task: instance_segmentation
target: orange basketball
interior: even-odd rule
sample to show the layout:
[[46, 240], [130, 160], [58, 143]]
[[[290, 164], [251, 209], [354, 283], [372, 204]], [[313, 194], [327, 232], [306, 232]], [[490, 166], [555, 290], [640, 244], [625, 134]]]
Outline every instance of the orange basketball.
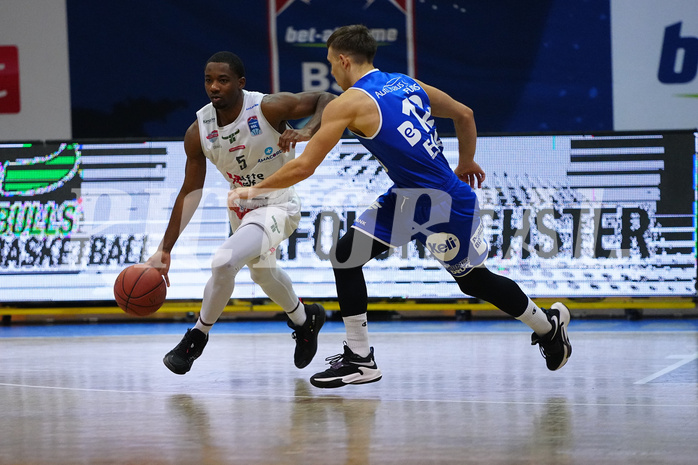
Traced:
[[142, 264], [135, 264], [124, 269], [118, 276], [114, 285], [114, 293], [115, 299], [120, 308], [129, 314], [136, 316], [147, 316], [153, 314], [162, 306], [166, 299], [167, 287], [163, 276], [154, 268], [148, 265]]

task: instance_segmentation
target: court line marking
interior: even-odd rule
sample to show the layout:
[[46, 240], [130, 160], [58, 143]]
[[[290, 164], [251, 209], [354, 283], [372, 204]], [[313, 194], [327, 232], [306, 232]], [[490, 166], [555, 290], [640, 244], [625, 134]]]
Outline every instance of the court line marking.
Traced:
[[652, 381], [693, 361], [698, 359], [698, 353], [690, 355], [671, 355], [666, 358], [677, 358], [681, 360], [659, 371], [640, 380], [635, 382], [634, 384], [639, 385], [645, 384]]
[[[258, 394], [221, 393], [206, 393], [204, 397], [222, 397], [248, 399], [278, 399], [282, 400], [301, 399], [324, 400], [369, 401], [394, 402], [431, 403], [462, 404], [514, 405], [540, 405], [547, 406], [554, 404], [570, 407], [613, 407], [696, 408], [698, 404], [661, 404], [639, 403], [635, 404], [621, 403], [586, 403], [561, 401], [556, 402], [538, 401], [499, 401], [452, 399], [428, 399], [390, 398], [385, 399], [380, 397], [373, 398], [359, 397], [346, 397], [339, 395], [321, 395], [315, 396], [293, 395], [279, 395], [273, 396]], [[164, 395], [172, 396], [179, 395], [191, 395], [191, 393], [160, 391], [150, 391], [80, 388], [53, 386], [32, 385], [8, 383], [0, 383], [0, 387], [8, 387], [83, 392]], [[196, 395], [202, 396], [201, 392]]]
[[[43, 335], [16, 335], [4, 334], [0, 329], [0, 343], [5, 342], [21, 340], [77, 339], [98, 338], [145, 337], [153, 338], [163, 336], [167, 337], [180, 336], [182, 332], [129, 334], [125, 333], [113, 334], [65, 334]], [[480, 330], [442, 330], [424, 331], [396, 330], [392, 331], [378, 330], [370, 331], [374, 335], [390, 335], [399, 334], [422, 335], [436, 334], [459, 335], [491, 335], [514, 334], [530, 334], [531, 330], [525, 327], [521, 329], [506, 329], [498, 330], [494, 329]], [[695, 329], [670, 329], [626, 330], [582, 329], [576, 330], [571, 334], [616, 334], [639, 335], [650, 333], [657, 334], [675, 334], [698, 333]], [[217, 332], [215, 337], [224, 336], [255, 336], [288, 335], [287, 331], [254, 332], [250, 331], [240, 332]], [[323, 332], [323, 334], [345, 334], [344, 327]]]

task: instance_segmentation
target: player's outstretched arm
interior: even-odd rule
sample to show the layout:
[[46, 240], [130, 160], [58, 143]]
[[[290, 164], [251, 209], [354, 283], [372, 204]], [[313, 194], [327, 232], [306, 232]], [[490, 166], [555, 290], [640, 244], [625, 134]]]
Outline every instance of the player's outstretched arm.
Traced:
[[186, 132], [184, 140], [184, 147], [187, 156], [184, 181], [175, 201], [165, 233], [156, 253], [145, 262], [158, 269], [165, 278], [169, 287], [169, 279], [167, 274], [170, 266], [170, 253], [180, 235], [191, 219], [199, 205], [206, 174], [206, 159], [202, 150], [199, 135], [198, 122], [194, 122]]
[[351, 120], [347, 107], [341, 104], [344, 95], [327, 104], [323, 114], [321, 126], [315, 135], [309, 141], [301, 155], [287, 163], [272, 175], [253, 187], [235, 189], [229, 192], [228, 201], [228, 206], [231, 207], [237, 199], [250, 199], [267, 191], [289, 187], [311, 176], [333, 147], [337, 144]]

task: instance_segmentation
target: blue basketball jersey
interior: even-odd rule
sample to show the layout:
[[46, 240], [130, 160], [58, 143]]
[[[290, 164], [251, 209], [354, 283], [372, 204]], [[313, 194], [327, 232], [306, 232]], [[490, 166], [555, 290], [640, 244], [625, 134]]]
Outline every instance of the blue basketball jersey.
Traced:
[[477, 196], [467, 183], [461, 181], [452, 170], [442, 152], [442, 143], [439, 139], [431, 112], [429, 97], [419, 83], [407, 76], [395, 73], [385, 73], [375, 69], [363, 76], [352, 88], [363, 91], [376, 103], [380, 116], [379, 128], [375, 134], [367, 137], [356, 134], [359, 140], [384, 166], [388, 175], [395, 184], [368, 209], [359, 216], [352, 226], [379, 241], [390, 246], [400, 246], [413, 239], [421, 241], [454, 277], [463, 276], [486, 259], [488, 248], [479, 214]]
[[352, 88], [365, 92], [377, 105], [380, 115], [380, 125], [376, 134], [371, 137], [365, 137], [357, 134], [358, 139], [382, 164], [397, 187], [404, 188], [433, 188], [447, 191], [461, 183], [450, 167], [442, 152], [442, 143], [438, 136], [431, 112], [430, 102], [427, 94], [417, 82], [408, 76], [396, 73], [386, 73], [375, 69], [362, 77]]

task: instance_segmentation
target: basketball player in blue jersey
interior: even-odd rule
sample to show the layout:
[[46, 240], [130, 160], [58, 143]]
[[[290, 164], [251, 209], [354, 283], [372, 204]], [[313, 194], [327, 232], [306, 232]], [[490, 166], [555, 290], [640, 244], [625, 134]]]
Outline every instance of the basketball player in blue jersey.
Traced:
[[[184, 140], [186, 160], [184, 181], [173, 207], [167, 228], [158, 250], [147, 262], [160, 270], [169, 284], [168, 272], [171, 260], [171, 250], [199, 204], [206, 174], [207, 160], [213, 163], [233, 189], [252, 185], [268, 177], [295, 157], [295, 142], [308, 140], [319, 128], [323, 109], [335, 96], [327, 92], [279, 93], [269, 95], [245, 90], [245, 70], [242, 61], [232, 52], [217, 52], [207, 62], [204, 74], [205, 86], [210, 102], [197, 112], [197, 118], [187, 130]], [[277, 246], [295, 230], [300, 219], [300, 203], [294, 188], [278, 190], [254, 200], [239, 202], [228, 211], [232, 234], [218, 249], [212, 260], [212, 275], [205, 287], [200, 315], [194, 327], [188, 330], [179, 344], [163, 358], [164, 364], [175, 374], [186, 374], [200, 355], [208, 341], [209, 330], [221, 315], [233, 292], [236, 274], [247, 264], [252, 279], [276, 303], [285, 311], [296, 342], [294, 362], [299, 369], [308, 366], [317, 351], [317, 336], [326, 318], [324, 309], [318, 304], [306, 305], [300, 302], [294, 291], [289, 276], [277, 266], [274, 252]], [[287, 121], [312, 117], [301, 130], [290, 128]]]
[[[364, 25], [339, 27], [327, 40], [328, 58], [335, 80], [345, 92], [325, 108], [320, 130], [313, 136], [300, 156], [254, 187], [230, 192], [228, 204], [261, 195], [269, 189], [286, 188], [310, 176], [348, 128], [385, 168], [394, 185], [357, 219], [345, 235], [337, 241], [333, 262], [339, 304], [347, 335], [343, 353], [328, 358], [330, 368], [311, 377], [311, 382], [315, 387], [330, 388], [378, 381], [382, 375], [375, 362], [373, 349], [369, 344], [367, 325], [367, 292], [362, 269], [366, 262], [392, 247], [400, 246], [413, 239], [420, 240], [454, 278], [463, 293], [492, 303], [506, 313], [528, 325], [533, 330], [532, 344], [539, 344], [548, 369], [556, 370], [565, 365], [572, 351], [567, 332], [571, 314], [564, 304], [557, 302], [548, 309], [539, 309], [514, 281], [490, 272], [484, 265], [488, 250], [479, 216], [478, 201], [473, 189], [482, 185], [486, 174], [475, 161], [476, 129], [472, 110], [438, 89], [401, 74], [381, 72], [372, 65], [378, 45]], [[459, 146], [458, 166], [452, 172], [442, 152], [442, 145], [435, 128], [434, 116], [453, 119]]]

